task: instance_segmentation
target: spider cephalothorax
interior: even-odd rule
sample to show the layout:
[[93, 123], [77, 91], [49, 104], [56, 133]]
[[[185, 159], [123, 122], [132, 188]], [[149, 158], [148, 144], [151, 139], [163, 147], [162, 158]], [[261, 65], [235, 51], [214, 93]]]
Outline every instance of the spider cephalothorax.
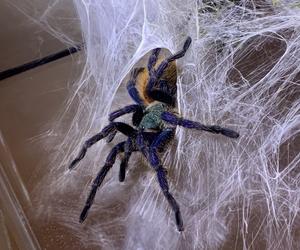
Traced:
[[[147, 68], [137, 68], [132, 71], [130, 80], [127, 85], [127, 89], [129, 94], [136, 103], [113, 112], [109, 116], [110, 123], [99, 133], [87, 140], [84, 144], [79, 154], [70, 164], [69, 169], [73, 169], [78, 162], [85, 156], [87, 149], [100, 140], [106, 137], [108, 142], [112, 141], [118, 131], [127, 136], [127, 140], [121, 142], [114, 146], [107, 157], [104, 165], [97, 175], [93, 182], [91, 190], [80, 216], [80, 222], [84, 221], [93, 202], [97, 190], [103, 181], [106, 175], [115, 162], [117, 155], [123, 152], [123, 156], [120, 164], [119, 181], [124, 181], [129, 159], [133, 152], [141, 152], [156, 173], [158, 182], [164, 195], [173, 209], [178, 230], [183, 232], [183, 223], [179, 206], [169, 190], [166, 172], [159, 157], [158, 153], [164, 151], [166, 144], [174, 138], [176, 126], [205, 131], [217, 134], [219, 133], [228, 137], [234, 138], [238, 138], [239, 134], [232, 130], [214, 125], [207, 126], [200, 123], [181, 118], [175, 111], [176, 101], [176, 67], [175, 60], [184, 56], [191, 43], [191, 38], [187, 37], [182, 50], [175, 54], [163, 59], [159, 59], [160, 48], [154, 49], [149, 58]], [[133, 126], [120, 122], [114, 122], [116, 118], [129, 113], [133, 113], [132, 118], [132, 122]]]

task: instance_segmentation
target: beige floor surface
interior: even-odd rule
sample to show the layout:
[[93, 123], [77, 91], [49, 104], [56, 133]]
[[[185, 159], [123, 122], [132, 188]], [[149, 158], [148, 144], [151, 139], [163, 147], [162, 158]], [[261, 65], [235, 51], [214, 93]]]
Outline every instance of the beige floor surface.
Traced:
[[[10, 195], [15, 195], [21, 206], [24, 210], [25, 216], [27, 210], [32, 212], [34, 208], [30, 206], [26, 197], [28, 193], [30, 201], [30, 194], [37, 182], [38, 181], [34, 175], [38, 167], [43, 165], [43, 161], [47, 161], [49, 157], [47, 151], [35, 142], [36, 137], [49, 131], [52, 123], [64, 106], [67, 98], [69, 88], [75, 78], [79, 74], [81, 66], [80, 55], [74, 55], [10, 78], [0, 82], [0, 138], [2, 143], [0, 143], [0, 161], [1, 175], [2, 181], [6, 176], [10, 182]], [[35, 224], [31, 225], [34, 233], [37, 237], [40, 245], [43, 249], [74, 249], [74, 244], [78, 247], [76, 239], [66, 238], [67, 233], [65, 229], [59, 228], [49, 222], [41, 223], [38, 225]], [[7, 225], [13, 221], [7, 210], [10, 206], [1, 202], [0, 207], [4, 216], [1, 226], [6, 228], [9, 232], [9, 239], [12, 249], [17, 249], [17, 242], [21, 239], [18, 233], [14, 232], [14, 226]], [[0, 197], [3, 201], [3, 192]], [[26, 219], [31, 219], [29, 214]], [[14, 225], [18, 228], [22, 225]], [[19, 250], [23, 248], [18, 245]]]

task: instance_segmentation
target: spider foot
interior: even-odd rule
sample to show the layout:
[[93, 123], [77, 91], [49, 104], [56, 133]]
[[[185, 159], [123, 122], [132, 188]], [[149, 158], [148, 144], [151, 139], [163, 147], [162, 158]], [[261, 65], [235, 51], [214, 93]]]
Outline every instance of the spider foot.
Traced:
[[87, 147], [84, 146], [81, 150], [79, 154], [70, 164], [68, 168], [70, 169], [68, 170], [70, 170], [74, 169], [78, 162], [82, 160], [84, 157], [87, 151]]
[[187, 51], [190, 46], [190, 45], [192, 41], [191, 37], [188, 36], [184, 44], [183, 49], [185, 51]]
[[76, 159], [72, 161], [68, 168], [70, 170], [74, 169], [76, 165], [76, 164], [80, 161]]
[[80, 215], [79, 220], [80, 224], [81, 222], [82, 224], [87, 217], [89, 210], [92, 205], [94, 201], [94, 200], [97, 190], [101, 183], [103, 179], [101, 180], [97, 178], [96, 177], [95, 181], [92, 186], [92, 190], [91, 190], [85, 205]]
[[164, 192], [164, 194], [172, 208], [174, 212], [175, 216], [175, 220], [178, 231], [184, 231], [183, 222], [179, 206], [173, 196], [167, 191], [168, 192]]
[[151, 71], [155, 64], [156, 64], [158, 57], [159, 54], [161, 50], [160, 48], [155, 48], [157, 49], [153, 49], [152, 53], [149, 58], [148, 65], [148, 71]]
[[119, 182], [124, 182], [126, 173], [127, 161], [124, 159], [123, 159], [120, 166], [119, 177]]
[[187, 38], [183, 46], [183, 49], [177, 53], [167, 59], [167, 62], [170, 62], [178, 59], [184, 56], [186, 52], [190, 46], [192, 41], [191, 37], [187, 37]]
[[236, 132], [232, 130], [227, 128], [223, 128], [219, 126], [212, 126], [211, 128], [218, 133], [219, 133], [225, 136], [232, 138], [237, 138], [239, 137], [239, 133]]
[[180, 211], [176, 211], [178, 212], [175, 212], [175, 218], [178, 231], [180, 232], [184, 231], [183, 222], [182, 217]]
[[79, 220], [80, 223], [83, 223], [86, 218], [88, 213], [89, 207], [84, 207], [84, 208], [80, 215]]

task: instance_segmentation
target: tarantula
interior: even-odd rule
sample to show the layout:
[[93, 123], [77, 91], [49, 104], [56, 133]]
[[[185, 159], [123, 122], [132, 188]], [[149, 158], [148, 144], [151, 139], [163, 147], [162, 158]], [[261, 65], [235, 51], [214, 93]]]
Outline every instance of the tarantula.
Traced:
[[[156, 173], [159, 186], [174, 212], [176, 224], [179, 231], [183, 231], [183, 222], [179, 206], [169, 190], [166, 171], [163, 167], [159, 157], [159, 153], [164, 151], [167, 144], [174, 138], [176, 126], [182, 126], [186, 128], [206, 131], [216, 134], [221, 134], [233, 138], [238, 138], [239, 134], [233, 130], [214, 125], [208, 126], [179, 117], [174, 111], [176, 104], [176, 67], [175, 60], [184, 56], [191, 43], [192, 39], [188, 37], [185, 42], [182, 49], [175, 54], [163, 59], [159, 59], [160, 48], [153, 49], [149, 58], [147, 68], [136, 68], [132, 71], [130, 79], [127, 85], [127, 89], [130, 96], [137, 103], [125, 107], [113, 112], [109, 116], [109, 124], [103, 130], [86, 141], [83, 146], [78, 156], [70, 164], [69, 169], [73, 169], [78, 162], [85, 156], [87, 149], [103, 138], [107, 137], [108, 142], [112, 141], [118, 131], [127, 136], [127, 140], [121, 142], [114, 146], [108, 155], [104, 165], [97, 175], [93, 182], [92, 187], [83, 209], [80, 215], [80, 222], [84, 221], [94, 200], [97, 190], [103, 181], [108, 172], [112, 168], [118, 154], [123, 153], [124, 155], [120, 164], [119, 177], [119, 181], [123, 182], [131, 153], [138, 151], [142, 153]], [[122, 122], [115, 122], [114, 120], [119, 117], [132, 112], [132, 126]]]

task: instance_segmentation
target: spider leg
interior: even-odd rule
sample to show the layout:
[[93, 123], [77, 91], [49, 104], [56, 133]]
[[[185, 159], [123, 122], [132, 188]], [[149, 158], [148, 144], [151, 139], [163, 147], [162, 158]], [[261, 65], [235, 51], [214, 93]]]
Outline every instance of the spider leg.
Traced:
[[137, 132], [136, 130], [129, 125], [126, 124], [121, 122], [111, 122], [110, 124], [106, 126], [103, 130], [86, 141], [85, 142], [80, 151], [77, 157], [73, 160], [69, 166], [70, 170], [74, 168], [77, 163], [83, 159], [86, 154], [88, 148], [89, 148], [96, 143], [102, 139], [110, 135], [110, 134], [115, 132], [116, 130], [126, 135], [127, 136], [131, 136]]
[[[137, 138], [137, 145], [139, 149], [150, 162], [151, 166], [153, 167], [157, 174], [157, 178], [164, 195], [167, 199], [173, 210], [175, 214], [175, 218], [178, 231], [183, 231], [183, 223], [181, 214], [180, 209], [178, 204], [170, 192], [166, 175], [166, 170], [162, 166], [159, 158], [157, 152], [160, 149], [174, 137], [175, 132], [175, 128], [169, 128], [159, 133], [147, 132], [143, 132], [139, 131]], [[152, 142], [148, 151], [147, 143]]]
[[166, 103], [172, 106], [175, 106], [176, 100], [174, 96], [167, 92], [163, 90], [159, 89], [154, 89], [154, 87], [157, 81], [163, 74], [166, 69], [171, 62], [184, 56], [192, 41], [190, 37], [188, 37], [185, 42], [182, 50], [171, 56], [162, 61], [156, 70], [155, 71], [152, 67], [149, 71], [149, 78], [146, 89], [148, 95], [153, 99], [162, 102]]
[[[138, 74], [145, 70], [145, 68], [137, 68], [132, 71], [131, 78], [127, 84], [127, 90], [129, 94], [134, 101], [140, 105], [144, 105], [144, 103], [143, 99], [140, 95], [139, 92], [136, 87], [136, 81]], [[154, 48], [149, 58], [147, 67], [149, 72], [151, 70], [152, 70], [157, 61], [158, 57], [159, 54], [161, 49], [160, 48], [156, 48], [155, 50]]]
[[144, 112], [142, 106], [141, 109], [137, 109], [133, 114], [132, 119], [132, 124], [137, 127], [138, 127], [144, 115]]
[[183, 226], [183, 222], [179, 206], [175, 199], [169, 191], [169, 188], [166, 174], [167, 171], [161, 166], [159, 166], [156, 170], [157, 174], [157, 178], [160, 186], [162, 190], [164, 195], [168, 201], [174, 212], [175, 216], [176, 223], [178, 231], [182, 231], [184, 230]]
[[131, 76], [131, 77], [127, 84], [127, 89], [128, 93], [133, 100], [140, 105], [144, 105], [144, 101], [143, 100], [140, 96], [138, 90], [136, 88], [136, 79], [139, 73], [146, 69], [143, 68], [136, 68], [132, 71]]
[[108, 136], [106, 140], [107, 143], [109, 143], [113, 140], [116, 135], [118, 131], [116, 130], [115, 130], [111, 132]]
[[124, 115], [129, 113], [133, 113], [135, 114], [136, 112], [141, 113], [143, 113], [143, 109], [141, 105], [135, 104], [131, 105], [129, 105], [124, 107], [109, 114], [109, 121], [111, 122], [115, 120], [117, 118]]
[[161, 91], [166, 93], [172, 96], [176, 95], [177, 89], [176, 85], [174, 86], [170, 86], [167, 81], [168, 80], [162, 80], [164, 79], [160, 80], [159, 81], [158, 86]]
[[149, 58], [147, 67], [149, 72], [153, 70], [153, 68], [157, 62], [159, 53], [160, 53], [161, 49], [162, 48], [155, 48], [157, 49], [153, 49], [151, 54]]
[[167, 58], [167, 61], [170, 62], [178, 59], [184, 56], [186, 52], [190, 46], [190, 45], [192, 41], [191, 37], [188, 36], [183, 46], [182, 50], [181, 50], [173, 55]]
[[158, 89], [153, 89], [149, 91], [148, 94], [151, 98], [157, 101], [165, 103], [173, 107], [175, 107], [176, 99], [175, 97], [166, 92], [162, 91]]
[[[134, 126], [138, 126], [141, 121], [144, 114], [144, 112], [142, 106], [137, 104], [132, 104], [134, 105], [129, 105], [124, 107], [109, 114], [109, 121], [113, 121], [117, 118], [124, 115], [129, 113], [133, 113], [132, 120], [132, 122]], [[114, 138], [117, 132], [118, 131], [115, 131], [109, 135], [107, 141], [108, 143], [112, 141]]]
[[168, 66], [169, 63], [182, 57], [183, 57], [190, 46], [192, 40], [191, 37], [187, 37], [187, 38], [183, 46], [182, 50], [181, 50], [173, 55], [170, 56], [161, 62], [161, 64], [160, 64], [155, 72], [157, 77], [157, 79], [161, 77], [164, 71]]
[[169, 142], [174, 138], [175, 132], [175, 128], [167, 128], [158, 134], [154, 141], [151, 144], [149, 148], [149, 152], [150, 162], [151, 164], [154, 168], [155, 170], [155, 167], [161, 165], [160, 160], [157, 154], [157, 151], [162, 151], [162, 150], [166, 145]]
[[[144, 100], [145, 99], [141, 96], [140, 95], [139, 91], [136, 87], [136, 82], [137, 78], [140, 73], [144, 73], [145, 77], [147, 74], [146, 69], [141, 67], [140, 68], [136, 68], [132, 71], [130, 80], [128, 81], [127, 85], [127, 89], [128, 93], [134, 101], [140, 105], [145, 105]], [[153, 68], [157, 61], [159, 53], [161, 49], [159, 48], [153, 50], [149, 58], [147, 67], [149, 71]]]
[[[146, 91], [149, 97], [150, 97], [155, 100], [166, 103], [173, 106], [175, 105], [176, 98], [170, 94], [165, 91], [166, 90], [159, 89], [154, 88], [155, 85], [160, 76], [158, 76], [158, 75], [153, 69], [151, 73], [150, 71], [150, 76], [146, 87]], [[164, 62], [163, 60], [162, 64]], [[167, 64], [166, 65], [167, 67]], [[163, 74], [163, 71], [162, 72]]]
[[233, 130], [215, 125], [204, 125], [198, 122], [192, 121], [178, 117], [175, 115], [169, 112], [163, 112], [161, 116], [162, 120], [163, 120], [173, 125], [183, 126], [183, 127], [192, 129], [201, 130], [216, 134], [221, 134], [228, 137], [233, 138], [237, 138], [239, 137], [239, 133], [238, 133]]
[[176, 224], [178, 229], [178, 231], [183, 231], [183, 223], [181, 214], [179, 206], [175, 199], [169, 191], [169, 187], [166, 174], [167, 174], [167, 171], [162, 167], [160, 159], [159, 159], [157, 151], [161, 148], [163, 147], [174, 137], [175, 133], [175, 128], [167, 128], [160, 133], [152, 143], [150, 146], [149, 151], [149, 158], [151, 166], [154, 168], [157, 174], [157, 178], [164, 195], [172, 208], [175, 215]]
[[117, 118], [124, 115], [129, 113], [133, 113], [132, 120], [132, 122], [134, 126], [138, 126], [144, 114], [143, 108], [142, 106], [137, 104], [132, 104], [134, 105], [129, 105], [124, 107], [109, 114], [109, 121], [113, 121]]
[[[142, 113], [143, 115], [143, 109], [140, 105], [134, 104], [133, 105], [129, 105], [124, 107], [109, 114], [109, 121], [112, 122], [117, 118], [126, 114], [134, 112], [133, 113], [133, 118], [132, 118], [134, 127], [135, 126], [136, 126], [137, 121], [139, 125], [140, 120], [137, 120], [140, 118], [136, 115]], [[109, 143], [112, 141], [117, 133], [116, 129], [115, 131], [110, 133], [106, 141]]]
[[149, 160], [149, 146], [156, 138], [159, 134], [161, 132], [145, 132], [141, 129], [140, 129], [137, 134], [136, 138], [136, 142], [135, 142], [137, 150], [141, 152], [147, 160], [148, 158]]
[[136, 142], [138, 150], [148, 159], [148, 147], [144, 137], [144, 135], [145, 131], [144, 133], [142, 130], [139, 130], [137, 135]]
[[93, 203], [97, 190], [100, 186], [108, 172], [112, 167], [115, 162], [117, 154], [124, 152], [125, 141], [120, 143], [113, 147], [111, 151], [107, 157], [104, 165], [97, 175], [93, 182], [91, 190], [87, 199], [85, 203], [85, 205], [80, 215], [80, 223], [82, 223], [86, 218], [89, 210]]
[[122, 182], [125, 180], [126, 168], [127, 170], [129, 160], [131, 155], [134, 150], [133, 143], [131, 138], [128, 138], [124, 146], [124, 151], [125, 155], [121, 162], [120, 167], [119, 177], [119, 181]]

